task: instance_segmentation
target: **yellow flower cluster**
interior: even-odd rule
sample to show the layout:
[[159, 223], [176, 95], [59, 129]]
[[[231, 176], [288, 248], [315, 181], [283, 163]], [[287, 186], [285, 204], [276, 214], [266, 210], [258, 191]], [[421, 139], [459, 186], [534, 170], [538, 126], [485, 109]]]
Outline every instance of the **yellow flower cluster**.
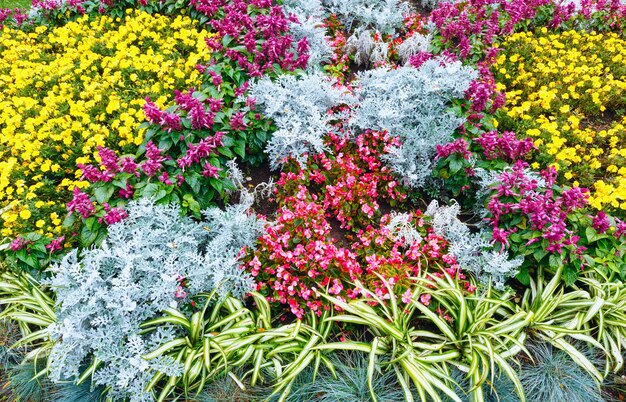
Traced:
[[208, 61], [209, 57], [205, 41], [208, 32], [197, 29], [194, 20], [181, 16], [173, 19], [129, 9], [124, 18], [113, 18], [106, 16], [84, 17], [52, 30], [40, 25], [32, 32], [5, 28], [0, 35], [0, 235], [10, 237], [33, 231], [49, 236], [62, 234], [62, 220], [65, 214], [65, 203], [71, 199], [71, 191], [75, 186], [86, 187], [88, 183], [81, 181], [77, 163], [84, 164], [97, 161], [97, 146], [106, 146], [124, 153], [134, 153], [143, 140], [143, 131], [138, 128], [145, 118], [142, 108], [148, 95], [161, 108], [173, 99], [173, 90], [199, 86], [201, 78], [194, 66]]
[[514, 130], [518, 135], [532, 137], [540, 150], [533, 166], [552, 165], [559, 169], [561, 180], [575, 186], [584, 186], [591, 190], [590, 204], [598, 209], [626, 210], [626, 43], [618, 34], [570, 31], [559, 33], [549, 33], [544, 29], [536, 33], [524, 32], [514, 34], [507, 38], [501, 46], [504, 50], [500, 54], [494, 67], [498, 89], [507, 93], [507, 103], [503, 114], [498, 116], [500, 127]]

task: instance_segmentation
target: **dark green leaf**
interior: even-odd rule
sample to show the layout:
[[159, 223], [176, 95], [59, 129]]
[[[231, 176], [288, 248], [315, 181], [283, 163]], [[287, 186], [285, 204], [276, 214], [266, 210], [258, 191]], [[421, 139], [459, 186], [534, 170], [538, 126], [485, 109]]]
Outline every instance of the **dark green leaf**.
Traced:
[[463, 168], [463, 161], [460, 159], [456, 157], [453, 157], [450, 161], [450, 173], [453, 174], [457, 173], [459, 171]]
[[245, 151], [246, 145], [245, 141], [239, 140], [235, 142], [234, 148], [234, 152], [242, 158], [245, 158]]
[[101, 204], [108, 202], [111, 197], [114, 193], [115, 187], [107, 185], [106, 186], [102, 186], [95, 189], [94, 194], [95, 197], [97, 201]]
[[530, 275], [527, 267], [522, 267], [516, 277], [517, 280], [521, 283], [526, 286], [530, 286]]
[[567, 286], [570, 286], [574, 284], [578, 278], [579, 275], [577, 270], [574, 267], [566, 266], [563, 272], [563, 278]]

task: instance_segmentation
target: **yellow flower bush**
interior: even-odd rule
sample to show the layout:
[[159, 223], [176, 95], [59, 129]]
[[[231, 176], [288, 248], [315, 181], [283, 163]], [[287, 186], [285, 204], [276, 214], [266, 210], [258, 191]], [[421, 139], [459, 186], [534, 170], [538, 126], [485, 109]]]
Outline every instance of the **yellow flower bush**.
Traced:
[[512, 35], [503, 42], [501, 52], [494, 67], [498, 89], [507, 93], [507, 104], [498, 118], [501, 127], [514, 130], [518, 135], [531, 137], [539, 148], [534, 167], [550, 164], [558, 169], [561, 180], [575, 186], [582, 186], [591, 189], [590, 204], [598, 209], [626, 210], [626, 59], [626, 41], [616, 33], [588, 33], [573, 31], [549, 34], [545, 28], [537, 33], [523, 32]]
[[123, 19], [104, 16], [84, 17], [57, 28], [38, 27], [32, 32], [5, 28], [0, 34], [0, 233], [4, 237], [13, 237], [26, 232], [35, 232], [48, 236], [57, 236], [62, 233], [62, 220], [65, 215], [65, 202], [71, 200], [71, 190], [76, 186], [83, 188], [89, 184], [80, 180], [81, 172], [75, 165], [97, 161], [97, 146], [105, 146], [123, 153], [134, 153], [143, 140], [144, 131], [138, 128], [145, 119], [142, 107], [147, 95], [161, 108], [173, 99], [173, 89], [194, 87], [200, 84], [200, 74], [194, 66], [208, 61], [209, 57], [205, 41], [208, 32], [196, 29], [194, 21], [188, 17], [171, 18], [129, 10]]

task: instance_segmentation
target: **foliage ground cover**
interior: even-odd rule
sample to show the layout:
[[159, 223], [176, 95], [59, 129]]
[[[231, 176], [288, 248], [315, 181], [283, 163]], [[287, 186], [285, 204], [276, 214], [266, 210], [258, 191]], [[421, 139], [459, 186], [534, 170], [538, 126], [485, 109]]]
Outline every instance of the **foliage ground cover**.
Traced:
[[241, 400], [246, 401], [449, 401], [620, 400], [615, 380], [622, 374], [626, 341], [626, 266], [623, 182], [624, 90], [622, 53], [626, 4], [614, 1], [484, 0], [422, 2], [420, 14], [404, 1], [193, 0], [187, 1], [34, 1], [29, 12], [0, 9], [1, 89], [0, 146], [2, 227], [0, 289], [0, 399], [128, 402]]

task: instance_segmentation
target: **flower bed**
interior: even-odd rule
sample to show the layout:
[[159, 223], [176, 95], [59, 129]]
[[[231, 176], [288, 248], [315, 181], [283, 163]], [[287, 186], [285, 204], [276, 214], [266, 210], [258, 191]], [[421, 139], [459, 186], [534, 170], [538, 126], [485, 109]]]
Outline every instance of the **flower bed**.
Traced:
[[[621, 186], [624, 87], [621, 60], [626, 6], [618, 2], [585, 1], [582, 6], [541, 0], [472, 0], [456, 3], [422, 2], [422, 16], [401, 0], [300, 1], [224, 0], [105, 2], [34, 2], [31, 14], [1, 11], [3, 55], [11, 85], [0, 90], [0, 103], [8, 107], [0, 126], [11, 142], [1, 148], [4, 239], [0, 244], [0, 326], [12, 335], [0, 339], [0, 374], [9, 377], [7, 392], [22, 400], [50, 399], [52, 393], [70, 401], [99, 400], [141, 402], [174, 400], [309, 401], [599, 401], [621, 393], [611, 382], [622, 370], [626, 344], [626, 255]], [[36, 79], [25, 79], [24, 67], [37, 71]], [[38, 386], [25, 386], [34, 377], [47, 379]]]

